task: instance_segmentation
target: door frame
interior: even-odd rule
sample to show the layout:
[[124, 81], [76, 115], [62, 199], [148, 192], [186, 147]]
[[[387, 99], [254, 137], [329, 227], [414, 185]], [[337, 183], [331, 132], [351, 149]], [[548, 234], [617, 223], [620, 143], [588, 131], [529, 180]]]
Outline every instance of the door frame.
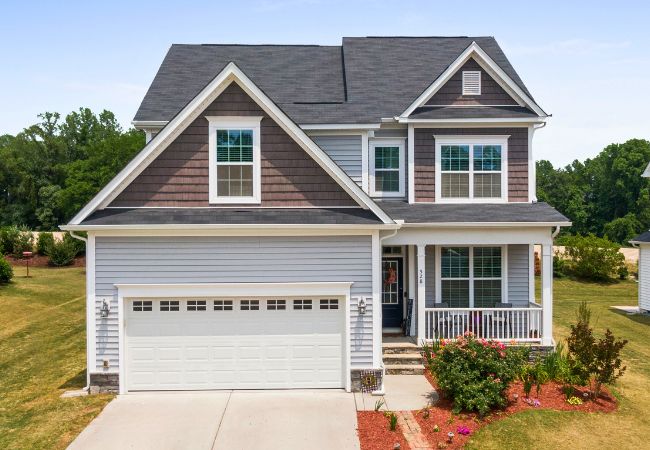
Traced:
[[246, 297], [303, 296], [335, 296], [343, 298], [343, 360], [342, 367], [345, 392], [351, 392], [351, 384], [350, 297], [350, 289], [353, 282], [307, 282], [305, 283], [213, 283], [191, 284], [116, 284], [118, 301], [118, 328], [119, 394], [127, 394], [126, 366], [127, 334], [126, 309], [128, 301], [134, 298], [147, 298], [154, 299], [178, 297]]
[[[398, 260], [398, 267], [400, 270], [397, 275], [398, 291], [398, 309], [401, 313], [401, 320], [399, 328], [402, 328], [402, 324], [405, 318], [404, 284], [405, 276], [405, 258], [402, 251], [402, 253], [393, 255], [390, 254], [382, 255], [381, 261], [382, 267], [382, 273], [383, 271], [383, 263], [387, 260]], [[383, 309], [384, 305], [383, 300], [383, 281], [382, 279], [381, 288], [381, 294], [382, 319], [383, 317]], [[394, 328], [392, 327], [384, 327], [382, 322], [382, 328]]]

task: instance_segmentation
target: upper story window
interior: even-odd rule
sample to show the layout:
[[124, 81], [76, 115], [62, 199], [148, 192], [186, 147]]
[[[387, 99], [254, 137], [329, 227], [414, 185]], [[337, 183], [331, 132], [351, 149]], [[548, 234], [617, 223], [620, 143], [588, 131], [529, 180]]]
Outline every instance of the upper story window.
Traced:
[[405, 181], [404, 140], [386, 140], [382, 139], [370, 143], [370, 176], [369, 183], [371, 196], [382, 197], [402, 197], [405, 193]]
[[466, 202], [485, 202], [490, 203], [507, 201], [507, 140], [509, 136], [435, 136], [436, 148], [436, 159], [435, 196], [437, 202], [461, 203]]
[[261, 117], [232, 117], [213, 116], [207, 117], [209, 124], [209, 203], [260, 203], [261, 199], [260, 164], [260, 127]]
[[481, 95], [481, 71], [462, 71], [462, 95]]

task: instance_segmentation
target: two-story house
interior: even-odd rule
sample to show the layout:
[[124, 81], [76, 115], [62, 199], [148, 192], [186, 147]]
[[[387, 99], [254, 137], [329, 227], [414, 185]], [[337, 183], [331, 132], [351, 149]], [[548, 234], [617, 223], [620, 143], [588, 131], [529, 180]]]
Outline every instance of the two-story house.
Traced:
[[[381, 354], [383, 337], [403, 333], [418, 342], [452, 338], [469, 330], [482, 337], [543, 346], [552, 345], [552, 239], [569, 221], [547, 204], [536, 202], [533, 136], [548, 117], [532, 97], [493, 37], [344, 38], [341, 46], [285, 45], [172, 45], [137, 112], [133, 125], [147, 133], [147, 146], [62, 229], [87, 232], [88, 382], [125, 391], [143, 390], [318, 388], [358, 388], [362, 372], [400, 369]], [[542, 297], [535, 298], [535, 245], [541, 245]]]

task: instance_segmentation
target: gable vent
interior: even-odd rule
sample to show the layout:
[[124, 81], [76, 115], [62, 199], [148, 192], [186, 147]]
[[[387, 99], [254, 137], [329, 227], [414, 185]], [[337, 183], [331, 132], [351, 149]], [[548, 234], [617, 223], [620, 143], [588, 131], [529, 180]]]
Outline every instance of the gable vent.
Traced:
[[462, 71], [462, 95], [481, 95], [481, 71]]

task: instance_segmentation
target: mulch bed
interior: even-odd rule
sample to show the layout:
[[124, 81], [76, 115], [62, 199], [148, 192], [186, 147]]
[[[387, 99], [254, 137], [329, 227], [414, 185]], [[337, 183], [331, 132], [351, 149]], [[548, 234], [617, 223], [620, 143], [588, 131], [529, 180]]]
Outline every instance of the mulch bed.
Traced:
[[410, 449], [398, 425], [397, 431], [390, 431], [389, 426], [389, 419], [385, 417], [383, 412], [371, 411], [357, 411], [358, 431], [361, 450], [393, 450], [398, 443], [400, 450]]
[[[34, 254], [29, 260], [29, 267], [53, 267], [48, 265], [49, 259], [47, 256], [40, 255]], [[26, 264], [26, 260], [21, 258], [16, 258], [10, 255], [6, 255], [5, 258], [15, 269], [21, 267], [25, 268]], [[64, 267], [85, 267], [85, 256], [78, 256], [71, 265]]]
[[[572, 405], [566, 402], [565, 396], [561, 389], [562, 385], [555, 382], [551, 382], [544, 384], [539, 396], [537, 397], [534, 386], [529, 399], [539, 401], [538, 407], [526, 403], [522, 382], [514, 382], [508, 390], [509, 403], [507, 407], [481, 419], [474, 413], [453, 414], [451, 401], [443, 398], [433, 407], [429, 409], [429, 415], [427, 419], [422, 411], [415, 414], [416, 419], [433, 448], [459, 449], [464, 447], [473, 434], [480, 428], [494, 421], [522, 411], [533, 409], [544, 409], [564, 411], [599, 412], [611, 412], [617, 409], [616, 399], [604, 388], [598, 400], [590, 400], [583, 397], [583, 393], [587, 392], [587, 388], [576, 388], [574, 395], [584, 401], [582, 405]], [[470, 431], [470, 435], [462, 435], [458, 433], [460, 427], [465, 427]], [[431, 384], [436, 388], [434, 381], [430, 373], [426, 370], [425, 375]], [[454, 437], [450, 443], [448, 439], [448, 432], [454, 432]], [[514, 394], [518, 394], [518, 400], [514, 400]], [[439, 431], [433, 431], [437, 424]]]

